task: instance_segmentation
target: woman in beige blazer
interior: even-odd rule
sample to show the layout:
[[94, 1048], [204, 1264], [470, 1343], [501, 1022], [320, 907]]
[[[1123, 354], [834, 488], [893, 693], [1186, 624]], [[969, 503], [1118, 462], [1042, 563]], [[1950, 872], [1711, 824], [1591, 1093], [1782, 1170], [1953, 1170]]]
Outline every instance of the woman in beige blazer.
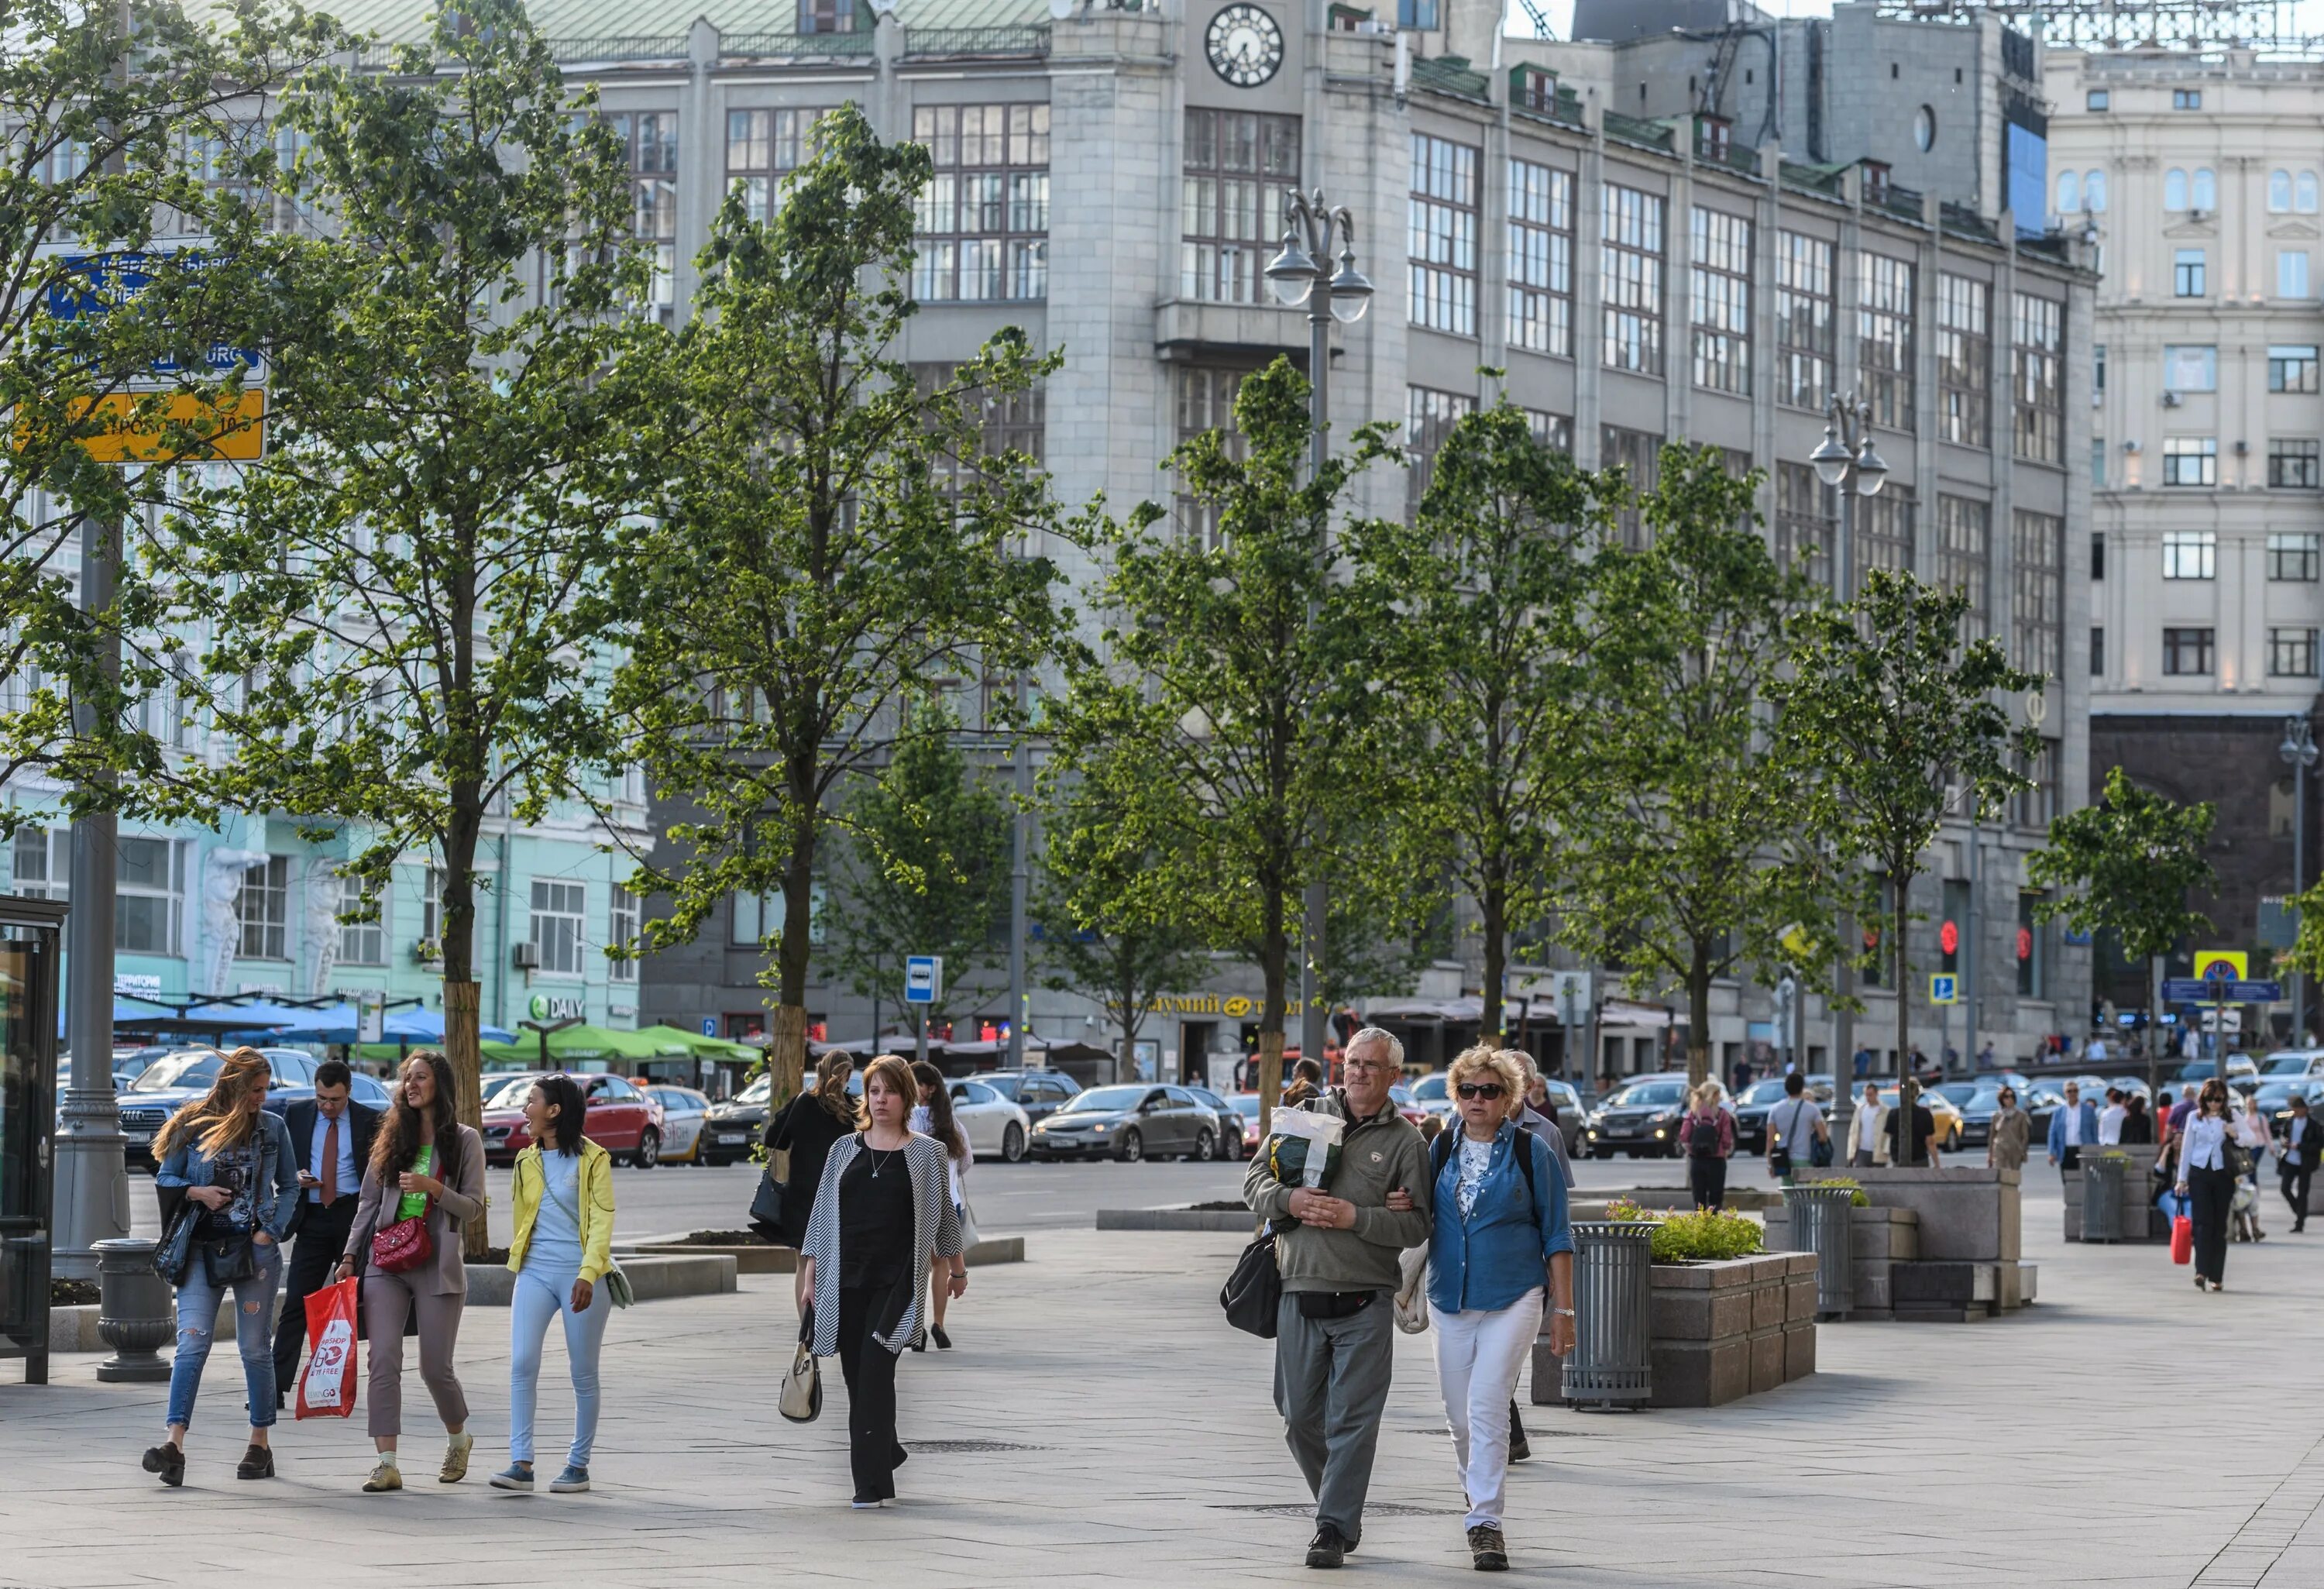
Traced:
[[[369, 1493], [401, 1489], [397, 1447], [401, 1430], [402, 1344], [407, 1320], [416, 1316], [420, 1372], [449, 1437], [438, 1481], [455, 1483], [466, 1476], [473, 1441], [465, 1429], [468, 1409], [452, 1363], [467, 1287], [462, 1226], [485, 1216], [484, 1154], [479, 1133], [457, 1121], [456, 1074], [441, 1051], [420, 1049], [408, 1058], [376, 1137], [338, 1276], [363, 1275], [363, 1317], [370, 1348], [368, 1427], [380, 1459], [362, 1488]], [[382, 1272], [371, 1260], [374, 1235], [401, 1220], [424, 1216], [433, 1251], [420, 1265], [397, 1273]]]

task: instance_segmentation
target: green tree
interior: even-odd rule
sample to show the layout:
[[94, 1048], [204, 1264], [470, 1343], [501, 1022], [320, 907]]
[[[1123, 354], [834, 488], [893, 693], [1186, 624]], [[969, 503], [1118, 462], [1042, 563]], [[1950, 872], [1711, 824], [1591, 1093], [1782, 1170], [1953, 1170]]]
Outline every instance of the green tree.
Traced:
[[438, 27], [429, 42], [401, 47], [389, 73], [332, 64], [292, 80], [277, 123], [301, 145], [287, 192], [329, 222], [327, 235], [285, 238], [276, 254], [272, 439], [266, 459], [212, 495], [208, 528], [184, 546], [184, 586], [214, 622], [210, 669], [226, 684], [219, 718], [239, 743], [215, 782], [225, 804], [360, 823], [363, 845], [347, 867], [376, 894], [398, 855], [420, 849], [443, 867], [446, 1044], [462, 1076], [466, 1117], [477, 1120], [479, 992], [474, 954], [478, 837], [494, 814], [536, 822], [557, 802], [591, 799], [619, 751], [602, 698], [622, 613], [606, 596], [619, 530], [641, 500], [640, 461], [660, 398], [632, 374], [637, 346], [658, 334], [631, 312], [648, 290], [650, 263], [633, 243], [624, 153], [586, 93], [567, 95], [548, 48], [511, 0], [462, 10], [492, 26]]
[[1416, 642], [1425, 687], [1414, 693], [1437, 743], [1420, 794], [1437, 814], [1425, 827], [1446, 842], [1448, 875], [1477, 905], [1483, 953], [1481, 1031], [1492, 1041], [1503, 1032], [1504, 976], [1513, 929], [1550, 911], [1570, 873], [1571, 838], [1582, 829], [1576, 796], [1590, 779], [1600, 726], [1588, 697], [1592, 554], [1611, 516], [1601, 483], [1536, 439], [1524, 411], [1506, 401], [1459, 421], [1434, 458], [1408, 563], [1397, 569], [1412, 615], [1403, 633]]
[[1570, 827], [1560, 848], [1573, 879], [1562, 935], [1592, 958], [1626, 963], [1637, 975], [1684, 988], [1690, 1017], [1688, 1071], [1694, 1085], [1707, 1076], [1711, 984], [1746, 966], [1769, 976], [1786, 961], [1809, 974], [1829, 961], [1832, 935], [1803, 929], [1828, 918], [1831, 896], [1828, 870], [1794, 794], [1804, 772], [1788, 744], [1768, 733], [1771, 694], [1790, 661], [1794, 623], [1812, 596], [1805, 577], [1779, 570], [1758, 529], [1753, 504], [1759, 476], [1731, 477], [1716, 449], [1665, 448], [1657, 485], [1639, 500], [1649, 542], [1642, 551], [1607, 550], [1598, 561], [1592, 689], [1584, 715], [1600, 778], [1590, 811]]
[[[172, 818], [203, 809], [169, 731], [199, 700], [199, 673], [169, 640], [165, 584], [146, 576], [144, 534], [169, 499], [175, 463], [206, 461], [248, 429], [236, 413], [247, 369], [208, 363], [211, 346], [249, 346], [249, 264], [238, 249], [268, 212], [253, 196], [272, 160], [246, 112], [248, 91], [318, 56], [333, 37], [329, 25], [254, 5], [218, 31], [158, 0], [88, 5], [27, 0], [6, 11], [7, 48], [0, 53], [0, 406], [8, 412], [12, 444], [0, 451], [0, 783], [31, 772], [61, 784], [70, 815], [108, 807]], [[149, 282], [131, 295], [100, 262], [135, 254]], [[175, 249], [171, 239], [197, 234], [215, 241], [199, 254]], [[95, 575], [89, 612], [76, 602], [76, 574]], [[0, 806], [0, 838], [32, 811]], [[180, 420], [167, 417], [173, 400], [190, 400]]]
[[[1784, 760], [1801, 771], [1788, 799], [1803, 831], [1830, 840], [1837, 861], [1869, 866], [1856, 892], [1866, 916], [1878, 914], [1880, 888], [1887, 888], [1883, 947], [1892, 961], [1902, 1117], [1909, 1122], [1917, 1089], [1907, 1065], [1911, 1000], [1907, 933], [1911, 887], [1945, 818], [1970, 807], [1987, 814], [2033, 782], [2022, 771], [2041, 751], [2038, 730], [2011, 727], [2002, 698], [2038, 688], [2040, 677], [2015, 667], [1994, 639], [1960, 640], [1967, 595], [1923, 586], [1912, 574], [1875, 569], [1855, 602], [1819, 605], [1800, 615], [1791, 671], [1772, 687]], [[1921, 1150], [1906, 1131], [1908, 1162]]]
[[931, 170], [925, 148], [881, 143], [852, 105], [822, 118], [808, 161], [787, 178], [775, 217], [755, 224], [732, 198], [715, 221], [692, 318], [672, 347], [664, 383], [686, 411], [686, 437], [659, 511], [623, 568], [622, 603], [654, 618], [639, 627], [613, 698], [656, 786], [698, 813], [669, 831], [676, 859], [640, 872], [667, 906], [645, 928], [652, 946], [687, 941], [728, 894], [781, 892], [780, 925], [767, 935], [776, 1002], [770, 1053], [779, 1098], [798, 1090], [804, 1063], [811, 902], [821, 847], [845, 784], [949, 732], [946, 719], [918, 710], [950, 681], [1006, 678], [1038, 666], [1059, 632], [1053, 566], [1038, 550], [1043, 531], [1062, 529], [1044, 474], [1024, 455], [987, 448], [981, 430], [988, 409], [1027, 392], [1055, 365], [1010, 328], [947, 379], [922, 391], [896, 347], [909, 316], [915, 201]]
[[[2216, 813], [2210, 802], [2184, 806], [2134, 783], [2119, 765], [2108, 772], [2102, 801], [2054, 818], [2045, 845], [2027, 857], [2027, 878], [2039, 888], [2055, 891], [2034, 906], [2037, 919], [2061, 919], [2086, 935], [2111, 929], [2118, 938], [2125, 956], [2149, 962], [2150, 1036], [2160, 1039], [2162, 961], [2181, 940], [2210, 928], [2210, 919], [2188, 903], [2188, 895], [2213, 881], [2213, 869], [2206, 855]], [[2150, 1042], [2150, 1081], [2155, 1080], [2160, 1062], [2160, 1043]]]
[[910, 955], [936, 955], [944, 959], [944, 983], [934, 1002], [909, 1007], [917, 1023], [945, 1021], [955, 1006], [978, 1002], [978, 977], [1006, 958], [1006, 941], [994, 929], [1007, 917], [1010, 882], [1010, 819], [1008, 800], [971, 766], [964, 753], [933, 723], [899, 743], [892, 760], [847, 803], [838, 904], [829, 932], [832, 968], [861, 995], [901, 1005], [904, 962]]
[[1127, 827], [1150, 845], [1164, 864], [1136, 882], [1135, 909], [1176, 911], [1205, 940], [1251, 954], [1264, 983], [1258, 1088], [1266, 1101], [1279, 1084], [1297, 901], [1311, 877], [1331, 874], [1336, 848], [1352, 826], [1396, 808], [1400, 772], [1417, 765], [1390, 745], [1400, 693], [1378, 668], [1396, 620], [1373, 528], [1354, 523], [1342, 533], [1338, 570], [1323, 568], [1321, 536], [1354, 473], [1385, 448], [1377, 428], [1359, 429], [1353, 456], [1333, 457], [1309, 480], [1307, 383], [1284, 359], [1243, 382], [1234, 408], [1240, 449], [1219, 430], [1191, 439], [1171, 457], [1185, 493], [1216, 517], [1215, 542], [1185, 534], [1150, 503], [1110, 538], [1113, 560], [1098, 590], [1109, 661], [1078, 668], [1053, 722], [1059, 766], [1121, 808]]
[[1047, 987], [1080, 994], [1099, 1005], [1120, 1034], [1120, 1075], [1129, 1076], [1139, 1034], [1157, 996], [1195, 984], [1210, 959], [1197, 934], [1141, 882], [1165, 865], [1150, 841], [1130, 826], [1135, 814], [1105, 792], [1130, 786], [1130, 777], [1119, 773], [1063, 794], [1049, 821], [1034, 908], [1042, 929], [1041, 952]]

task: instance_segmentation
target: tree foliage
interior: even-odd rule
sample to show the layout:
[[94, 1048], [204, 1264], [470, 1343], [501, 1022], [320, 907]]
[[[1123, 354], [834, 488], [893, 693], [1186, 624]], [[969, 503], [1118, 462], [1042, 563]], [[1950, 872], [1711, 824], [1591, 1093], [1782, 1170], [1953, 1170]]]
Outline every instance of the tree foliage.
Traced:
[[1393, 571], [1406, 587], [1414, 676], [1405, 686], [1440, 747], [1417, 792], [1433, 812], [1426, 827], [1442, 840], [1450, 876], [1478, 908], [1484, 957], [1482, 1032], [1501, 1032], [1504, 973], [1512, 929], [1545, 916], [1560, 901], [1572, 838], [1584, 825], [1578, 792], [1590, 782], [1600, 726], [1591, 707], [1591, 562], [1610, 513], [1603, 485], [1535, 438], [1524, 411], [1507, 402], [1461, 420], [1436, 455], [1407, 559]]
[[[1800, 615], [1794, 668], [1773, 688], [1785, 756], [1807, 775], [1791, 795], [1804, 830], [1831, 841], [1835, 859], [1866, 866], [1856, 893], [1867, 916], [1877, 916], [1880, 886], [1889, 888], [1884, 947], [1893, 961], [1896, 1048], [1900, 1067], [1910, 1048], [1911, 987], [1907, 933], [1911, 886], [1946, 817], [1971, 808], [1991, 815], [2010, 796], [2033, 786], [2024, 771], [2042, 750], [2037, 729], [2012, 727], [2004, 699], [2040, 687], [2040, 677], [2014, 666], [1992, 638], [1960, 639], [1969, 600], [1961, 590], [1928, 587], [1909, 573], [1874, 570], [1854, 602], [1817, 606]], [[1899, 1105], [1909, 1118], [1914, 1083], [1904, 1075]]]
[[214, 625], [208, 666], [221, 684], [220, 719], [237, 744], [214, 785], [223, 804], [360, 824], [362, 849], [349, 864], [375, 898], [398, 855], [422, 851], [442, 864], [447, 1038], [475, 1118], [477, 1002], [473, 948], [479, 836], [493, 816], [538, 822], [556, 802], [592, 799], [620, 749], [603, 705], [605, 678], [624, 610], [608, 598], [618, 534], [651, 475], [643, 456], [661, 401], [633, 356], [659, 332], [634, 316], [651, 267], [632, 242], [625, 154], [586, 92], [567, 94], [549, 52], [513, 2], [485, 5], [492, 26], [439, 29], [383, 73], [329, 64], [292, 79], [276, 123], [300, 143], [283, 194], [315, 223], [273, 248], [264, 310], [275, 330], [268, 456], [200, 503], [207, 524], [182, 545], [183, 589]]
[[1697, 1084], [1707, 1075], [1711, 984], [1746, 967], [1769, 980], [1785, 961], [1812, 971], [1831, 955], [1829, 866], [1796, 794], [1812, 774], [1794, 743], [1771, 733], [1771, 698], [1792, 661], [1795, 624], [1813, 596], [1808, 579], [1777, 568], [1752, 511], [1758, 476], [1731, 477], [1716, 449], [1665, 448], [1657, 485], [1639, 499], [1649, 541], [1642, 550], [1607, 550], [1597, 561], [1590, 751], [1599, 771], [1594, 802], [1569, 828], [1562, 850], [1573, 882], [1562, 935], [1586, 954], [1686, 989], [1690, 1015], [1689, 1074]]
[[811, 897], [825, 828], [848, 821], [836, 801], [845, 783], [945, 733], [946, 717], [910, 709], [946, 691], [1033, 669], [1051, 651], [1061, 618], [1044, 538], [1065, 529], [1034, 460], [983, 443], [987, 408], [1029, 391], [1054, 365], [1012, 328], [945, 380], [922, 389], [895, 346], [915, 307], [908, 295], [916, 198], [930, 176], [925, 148], [881, 143], [853, 105], [827, 114], [816, 126], [811, 158], [785, 180], [774, 217], [756, 223], [732, 197], [715, 220], [690, 319], [674, 341], [662, 380], [685, 411], [686, 434], [655, 521], [639, 531], [619, 588], [622, 605], [653, 618], [639, 626], [613, 698], [656, 786], [699, 813], [669, 831], [669, 856], [638, 875], [663, 901], [645, 937], [655, 947], [687, 940], [729, 893], [780, 892], [781, 924], [768, 935], [778, 1000], [770, 1054], [781, 1095], [797, 1090], [803, 1065]]
[[827, 933], [831, 968], [860, 995], [902, 1007], [905, 958], [918, 954], [942, 956], [945, 975], [936, 1001], [909, 1010], [916, 1020], [943, 1023], [954, 1009], [979, 1002], [981, 974], [1006, 961], [1007, 939], [998, 929], [1007, 919], [1010, 882], [1010, 804], [936, 725], [925, 725], [899, 745], [892, 760], [848, 802], [844, 861], [837, 872], [845, 907], [833, 913]]
[[2213, 868], [2206, 855], [2216, 812], [2209, 801], [2185, 807], [2134, 782], [2119, 765], [2108, 772], [2102, 801], [2054, 818], [2045, 845], [2027, 857], [2027, 876], [2036, 887], [2057, 891], [2034, 907], [2039, 919], [2061, 919], [2083, 934], [2111, 930], [2118, 936], [2124, 956], [2140, 961], [2167, 956], [2181, 940], [2211, 928], [2210, 919], [2188, 903], [2188, 895], [2213, 881]]
[[[186, 779], [174, 727], [198, 708], [199, 672], [169, 639], [166, 583], [148, 576], [144, 545], [180, 466], [212, 458], [233, 423], [223, 418], [254, 372], [234, 361], [208, 362], [212, 346], [252, 346], [262, 330], [247, 316], [252, 264], [243, 246], [267, 215], [263, 184], [272, 156], [247, 120], [246, 96], [319, 55], [334, 36], [328, 23], [252, 5], [217, 30], [158, 0], [91, 5], [29, 0], [8, 8], [0, 84], [0, 406], [9, 413], [13, 444], [0, 452], [0, 783], [29, 773], [54, 782], [69, 815], [110, 806], [162, 818], [198, 814], [206, 802]], [[126, 527], [111, 601], [79, 611], [73, 556], [102, 556], [106, 525]], [[136, 255], [142, 287], [106, 266], [119, 255]], [[24, 818], [27, 808], [0, 807], [0, 838]], [[167, 417], [173, 397], [196, 400], [187, 418]], [[156, 467], [132, 469], [110, 460], [126, 456]], [[209, 239], [200, 251], [177, 245], [193, 236]]]
[[[1185, 534], [1149, 503], [1109, 539], [1112, 560], [1098, 591], [1109, 660], [1079, 669], [1054, 720], [1058, 766], [1118, 808], [1125, 842], [1147, 845], [1163, 864], [1136, 881], [1130, 906], [1149, 917], [1169, 910], [1207, 941], [1251, 954], [1263, 978], [1259, 1091], [1266, 1095], [1278, 1076], [1297, 900], [1309, 879], [1330, 874], [1348, 833], [1391, 810], [1412, 763], [1393, 744], [1399, 706], [1379, 663], [1394, 637], [1392, 588], [1376, 544], [1385, 527], [1350, 524], [1338, 542], [1339, 569], [1327, 572], [1321, 557], [1326, 527], [1353, 474], [1384, 448], [1377, 429], [1359, 429], [1352, 455], [1330, 457], [1312, 480], [1304, 467], [1310, 435], [1306, 381], [1282, 359], [1243, 382], [1234, 408], [1238, 447], [1218, 430], [1190, 440], [1171, 457], [1187, 495], [1215, 514], [1215, 543]], [[1372, 876], [1377, 879], [1408, 875], [1382, 855]]]

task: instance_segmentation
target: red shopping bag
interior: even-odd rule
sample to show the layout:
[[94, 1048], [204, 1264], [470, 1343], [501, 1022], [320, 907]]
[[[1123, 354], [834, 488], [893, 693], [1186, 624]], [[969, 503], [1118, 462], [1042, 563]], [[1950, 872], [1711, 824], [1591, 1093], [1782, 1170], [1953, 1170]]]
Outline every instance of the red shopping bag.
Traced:
[[2185, 1265], [2191, 1261], [2192, 1242], [2192, 1226], [2190, 1217], [2185, 1215], [2175, 1215], [2172, 1221], [2171, 1242], [2171, 1254], [2173, 1264]]
[[306, 1298], [307, 1333], [311, 1353], [298, 1388], [296, 1418], [351, 1416], [356, 1395], [356, 1326], [358, 1321], [360, 1280], [354, 1277], [318, 1289]]

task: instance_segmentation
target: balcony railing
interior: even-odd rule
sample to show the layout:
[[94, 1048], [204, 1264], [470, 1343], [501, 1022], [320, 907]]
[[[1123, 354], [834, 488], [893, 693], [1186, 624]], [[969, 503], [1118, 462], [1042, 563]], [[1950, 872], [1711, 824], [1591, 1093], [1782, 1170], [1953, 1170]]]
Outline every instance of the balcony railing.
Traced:
[[997, 24], [969, 28], [907, 29], [903, 59], [1020, 57], [1046, 57], [1050, 51], [1050, 29], [1038, 24]]

